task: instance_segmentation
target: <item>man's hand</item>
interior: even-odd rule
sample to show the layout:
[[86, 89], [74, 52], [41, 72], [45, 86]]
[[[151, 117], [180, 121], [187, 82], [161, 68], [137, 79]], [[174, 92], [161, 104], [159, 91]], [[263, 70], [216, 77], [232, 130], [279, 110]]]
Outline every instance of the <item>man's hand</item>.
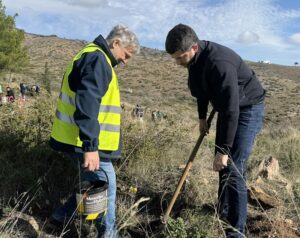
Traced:
[[215, 158], [213, 164], [213, 170], [216, 171], [220, 171], [226, 167], [227, 167], [227, 163], [229, 158], [228, 155], [224, 155], [218, 152], [217, 153], [215, 156]]
[[199, 128], [200, 134], [205, 134], [206, 136], [209, 132], [208, 125], [206, 119], [200, 119], [199, 122]]
[[84, 162], [83, 166], [86, 171], [92, 171], [99, 170], [100, 166], [100, 160], [99, 156], [98, 151], [95, 151], [91, 152], [84, 152], [83, 156]]

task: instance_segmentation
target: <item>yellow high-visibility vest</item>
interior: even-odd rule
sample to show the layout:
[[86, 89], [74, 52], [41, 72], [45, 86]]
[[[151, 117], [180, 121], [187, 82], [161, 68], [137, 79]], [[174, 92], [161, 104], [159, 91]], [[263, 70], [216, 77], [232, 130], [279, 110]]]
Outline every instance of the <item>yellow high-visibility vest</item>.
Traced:
[[117, 77], [112, 66], [109, 58], [100, 47], [93, 43], [90, 43], [75, 56], [73, 60], [69, 65], [64, 76], [59, 97], [51, 135], [52, 138], [59, 142], [75, 146], [82, 147], [82, 142], [79, 137], [79, 128], [75, 123], [73, 116], [76, 109], [75, 104], [75, 99], [76, 93], [70, 89], [68, 78], [73, 69], [74, 62], [80, 58], [85, 53], [98, 51], [102, 53], [111, 67], [112, 73], [112, 79], [105, 94], [101, 99], [100, 107], [98, 116], [98, 120], [100, 127], [98, 150], [105, 150], [114, 151], [118, 150], [120, 137], [121, 108], [120, 105], [120, 95]]

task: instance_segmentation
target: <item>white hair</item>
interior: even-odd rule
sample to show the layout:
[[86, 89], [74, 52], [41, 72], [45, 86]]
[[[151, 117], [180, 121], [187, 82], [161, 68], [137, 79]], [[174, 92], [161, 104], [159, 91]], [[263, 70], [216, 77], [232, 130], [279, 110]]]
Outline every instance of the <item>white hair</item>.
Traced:
[[133, 48], [134, 53], [139, 53], [140, 49], [140, 45], [136, 35], [132, 31], [131, 32], [127, 26], [120, 24], [115, 26], [114, 26], [106, 38], [107, 43], [110, 45], [114, 42], [113, 41], [117, 39], [120, 40], [122, 46], [125, 47], [129, 47], [129, 46]]

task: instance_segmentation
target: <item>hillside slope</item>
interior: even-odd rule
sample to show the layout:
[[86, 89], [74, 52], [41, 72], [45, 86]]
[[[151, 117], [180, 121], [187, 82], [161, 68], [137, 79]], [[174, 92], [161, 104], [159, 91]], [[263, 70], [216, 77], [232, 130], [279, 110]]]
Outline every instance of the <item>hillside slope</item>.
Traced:
[[[195, 100], [191, 97], [187, 87], [187, 74], [186, 69], [177, 66], [171, 58], [165, 52], [142, 47], [140, 55], [138, 55], [126, 65], [121, 65], [116, 68], [122, 89], [132, 89], [133, 93], [122, 93], [122, 100], [134, 104], [140, 104], [151, 109], [158, 108], [172, 114], [179, 114], [184, 115], [188, 118], [196, 119], [195, 106]], [[252, 67], [267, 90], [266, 109], [266, 121], [274, 123], [285, 123], [288, 121], [298, 126], [300, 122], [300, 67], [290, 66], [271, 65], [251, 62], [247, 62]], [[58, 91], [64, 71], [68, 63], [76, 53], [84, 46], [86, 42], [75, 40], [62, 39], [55, 36], [43, 36], [30, 34], [26, 34], [26, 39], [25, 43], [28, 48], [30, 56], [31, 67], [25, 75], [31, 75], [24, 78], [28, 81], [39, 81], [41, 75], [45, 69], [46, 62], [50, 70], [52, 87], [54, 91]]]
[[[187, 181], [173, 209], [171, 217], [181, 219], [173, 220], [173, 224], [161, 227], [160, 218], [169, 203], [188, 157], [199, 135], [196, 102], [191, 96], [187, 86], [187, 70], [179, 66], [163, 51], [142, 47], [141, 52], [126, 65], [120, 65], [116, 67], [121, 89], [121, 101], [126, 104], [122, 114], [122, 129], [124, 141], [123, 158], [115, 163], [118, 188], [117, 204], [118, 210], [117, 218], [121, 237], [145, 238], [180, 237], [224, 237], [222, 225], [216, 214], [218, 174], [211, 170], [215, 136], [214, 123], [200, 148]], [[53, 238], [57, 236], [43, 234], [45, 222], [56, 205], [62, 202], [72, 193], [78, 171], [71, 166], [71, 162], [65, 154], [55, 152], [49, 148], [48, 141], [62, 77], [69, 61], [87, 42], [64, 39], [54, 36], [45, 36], [26, 34], [25, 44], [28, 48], [31, 65], [21, 73], [0, 77], [0, 83], [3, 87], [12, 86], [17, 93], [19, 83], [23, 82], [29, 84], [40, 83], [42, 87], [41, 94], [27, 97], [26, 101], [18, 100], [14, 103], [2, 105], [0, 117], [0, 161], [1, 165], [0, 182], [0, 237], [38, 237]], [[289, 237], [300, 237], [300, 160], [300, 67], [292, 67], [246, 62], [253, 68], [267, 90], [265, 127], [257, 139], [248, 165], [248, 189], [255, 187], [249, 194], [257, 192], [249, 205], [249, 212], [246, 237], [253, 238], [272, 237], [276, 238]], [[147, 110], [143, 123], [131, 116], [132, 109], [138, 103]], [[42, 78], [46, 65], [49, 70], [52, 97], [43, 89]], [[159, 110], [167, 114], [167, 119], [160, 122], [151, 121], [151, 110]], [[272, 161], [279, 162], [272, 178], [268, 178], [268, 172], [259, 170], [262, 167], [270, 165]], [[22, 228], [22, 220], [29, 221], [34, 230], [35, 235], [28, 235], [29, 229]], [[147, 202], [136, 203], [146, 197]], [[34, 220], [37, 224], [32, 225], [29, 220]], [[81, 232], [81, 222], [77, 222]], [[88, 235], [82, 237], [94, 237]]]

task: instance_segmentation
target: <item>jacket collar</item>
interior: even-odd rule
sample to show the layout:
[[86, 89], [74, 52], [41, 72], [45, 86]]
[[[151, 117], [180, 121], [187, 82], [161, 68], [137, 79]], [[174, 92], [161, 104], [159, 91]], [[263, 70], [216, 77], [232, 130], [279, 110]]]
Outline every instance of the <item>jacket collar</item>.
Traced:
[[100, 35], [92, 42], [94, 43], [100, 47], [105, 53], [109, 58], [111, 60], [112, 66], [113, 67], [117, 65], [118, 63], [117, 61], [110, 50], [108, 45], [106, 41], [103, 37], [104, 36]]
[[205, 51], [207, 44], [207, 43], [208, 42], [199, 40], [198, 43], [198, 50], [194, 57], [193, 58], [190, 62], [188, 66], [189, 69], [192, 65], [193, 65], [200, 60], [204, 59], [205, 55]]

